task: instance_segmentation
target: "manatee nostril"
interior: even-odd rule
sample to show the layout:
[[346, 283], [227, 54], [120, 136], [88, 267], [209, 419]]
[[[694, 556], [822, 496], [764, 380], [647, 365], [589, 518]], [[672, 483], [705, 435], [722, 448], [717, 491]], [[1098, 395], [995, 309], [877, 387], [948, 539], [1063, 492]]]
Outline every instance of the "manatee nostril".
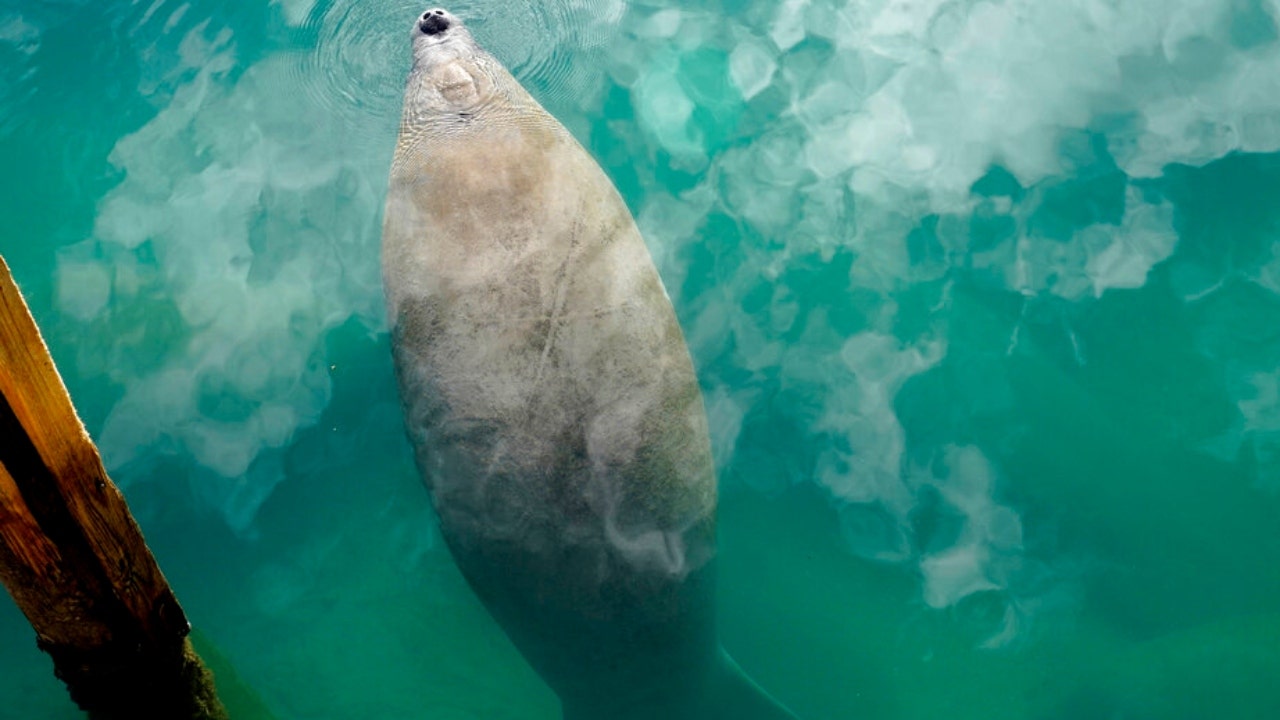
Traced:
[[424, 13], [419, 24], [419, 28], [421, 32], [427, 35], [436, 35], [448, 29], [450, 25], [449, 21], [445, 16], [444, 10], [439, 9], [434, 9]]

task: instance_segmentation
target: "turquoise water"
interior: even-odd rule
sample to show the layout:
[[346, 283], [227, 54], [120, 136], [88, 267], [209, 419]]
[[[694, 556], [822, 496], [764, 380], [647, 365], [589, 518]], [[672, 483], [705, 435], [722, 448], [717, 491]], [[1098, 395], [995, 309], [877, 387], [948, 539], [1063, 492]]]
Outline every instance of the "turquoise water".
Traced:
[[[637, 216], [684, 326], [704, 390], [721, 478], [721, 636], [742, 667], [805, 718], [1106, 720], [1280, 717], [1280, 174], [1280, 4], [1271, 0], [911, 0], [740, 2], [557, 0], [542, 4], [463, 1], [449, 7], [599, 159]], [[380, 216], [417, 2], [365, 0], [62, 2], [0, 0], [0, 247], [30, 302], [77, 405], [192, 620], [279, 718], [558, 718], [557, 703], [471, 596], [440, 541], [401, 428], [378, 280]], [[78, 718], [16, 608], [0, 602], [0, 719]]]

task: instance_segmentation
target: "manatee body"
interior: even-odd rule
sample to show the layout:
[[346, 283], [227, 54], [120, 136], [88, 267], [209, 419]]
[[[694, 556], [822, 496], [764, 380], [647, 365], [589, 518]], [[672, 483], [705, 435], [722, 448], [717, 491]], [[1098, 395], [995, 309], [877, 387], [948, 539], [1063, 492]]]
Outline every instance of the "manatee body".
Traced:
[[566, 719], [649, 718], [748, 720], [791, 717], [739, 673], [717, 644], [714, 619], [715, 479], [703, 404], [682, 332], [637, 227], [615, 188], [585, 150], [472, 37], [457, 17], [437, 8], [417, 17], [400, 134], [391, 170], [383, 233], [383, 274], [398, 382], [409, 436], [449, 547], [470, 585], [527, 660], [561, 698]]

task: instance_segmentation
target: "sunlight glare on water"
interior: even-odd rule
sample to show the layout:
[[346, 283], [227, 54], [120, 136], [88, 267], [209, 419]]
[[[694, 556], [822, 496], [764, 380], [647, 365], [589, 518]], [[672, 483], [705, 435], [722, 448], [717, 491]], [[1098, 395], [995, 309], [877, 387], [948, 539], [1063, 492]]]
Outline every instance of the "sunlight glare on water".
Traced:
[[[735, 3], [604, 0], [470, 1], [447, 6], [597, 158], [635, 214], [678, 312], [704, 391], [720, 478], [720, 635], [741, 665], [804, 719], [1280, 718], [1280, 291], [1280, 6], [1276, 0], [791, 0]], [[0, 249], [26, 294], [79, 409], [192, 620], [280, 718], [558, 718], [557, 703], [472, 597], [439, 537], [402, 430], [381, 296], [378, 237], [414, 18], [426, 5], [402, 0], [149, 0], [109, 3], [0, 0]], [[78, 717], [15, 607], [0, 607], [0, 719]]]

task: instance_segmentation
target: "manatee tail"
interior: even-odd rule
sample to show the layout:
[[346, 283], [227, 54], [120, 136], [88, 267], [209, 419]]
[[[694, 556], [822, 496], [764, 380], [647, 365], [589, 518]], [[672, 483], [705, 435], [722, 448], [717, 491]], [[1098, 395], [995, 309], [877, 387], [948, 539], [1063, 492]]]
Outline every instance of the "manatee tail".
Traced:
[[744, 673], [728, 653], [721, 648], [719, 668], [708, 698], [707, 712], [704, 717], [711, 720], [798, 720], [795, 715], [772, 697]]

